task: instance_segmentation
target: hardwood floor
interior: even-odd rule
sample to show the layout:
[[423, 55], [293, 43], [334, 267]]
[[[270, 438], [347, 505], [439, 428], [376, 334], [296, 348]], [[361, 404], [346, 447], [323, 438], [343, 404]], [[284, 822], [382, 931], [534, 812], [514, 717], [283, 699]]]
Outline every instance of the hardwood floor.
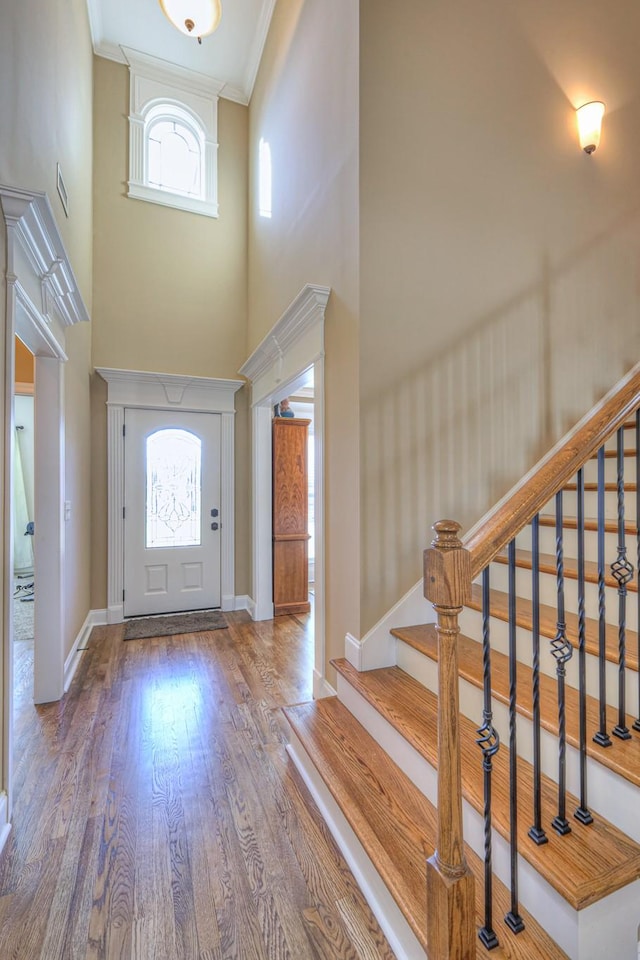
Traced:
[[228, 614], [229, 628], [199, 635], [122, 642], [122, 626], [95, 628], [70, 691], [61, 703], [34, 708], [27, 696], [17, 697], [14, 828], [0, 863], [0, 957], [4, 960], [262, 960], [362, 958], [393, 960], [393, 955], [302, 782], [285, 753], [286, 725], [279, 706], [311, 699], [312, 657], [308, 618], [297, 616], [253, 624], [244, 613]]

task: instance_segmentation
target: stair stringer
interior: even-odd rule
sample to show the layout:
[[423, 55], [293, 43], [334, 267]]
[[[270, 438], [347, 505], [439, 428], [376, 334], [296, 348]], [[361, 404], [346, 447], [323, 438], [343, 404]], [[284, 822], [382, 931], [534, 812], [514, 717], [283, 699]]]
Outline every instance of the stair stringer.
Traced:
[[363, 847], [294, 731], [290, 727], [287, 751], [313, 798], [344, 858], [347, 862], [364, 896], [398, 960], [427, 960], [425, 952]]
[[396, 638], [390, 633], [393, 627], [408, 626], [414, 623], [435, 623], [435, 615], [432, 604], [425, 599], [423, 593], [423, 580], [417, 583], [360, 639], [347, 632], [345, 639], [345, 657], [356, 670], [363, 671], [396, 665]]
[[[640, 879], [581, 910], [574, 910], [520, 854], [518, 860], [518, 884], [521, 903], [572, 960], [599, 960], [610, 956], [620, 960], [638, 960], [638, 905], [640, 894]], [[338, 675], [338, 698], [400, 768], [424, 794], [431, 803], [437, 806], [437, 771], [406, 740], [346, 679]], [[484, 826], [482, 816], [463, 798], [463, 830], [465, 840], [479, 856], [484, 857]], [[510, 872], [510, 846], [500, 834], [492, 830], [494, 872], [508, 887]]]

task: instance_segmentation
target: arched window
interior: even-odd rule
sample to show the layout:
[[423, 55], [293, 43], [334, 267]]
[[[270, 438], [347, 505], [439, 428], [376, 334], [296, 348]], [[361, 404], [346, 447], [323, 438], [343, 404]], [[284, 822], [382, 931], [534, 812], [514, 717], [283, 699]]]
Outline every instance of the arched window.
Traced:
[[204, 200], [204, 136], [202, 130], [178, 108], [168, 109], [164, 104], [150, 110], [145, 119], [145, 160], [146, 182], [149, 187]]
[[152, 58], [137, 56], [128, 50], [130, 73], [129, 159], [130, 169], [128, 196], [211, 216], [218, 217], [217, 188], [217, 94], [220, 85], [184, 70], [169, 72]]

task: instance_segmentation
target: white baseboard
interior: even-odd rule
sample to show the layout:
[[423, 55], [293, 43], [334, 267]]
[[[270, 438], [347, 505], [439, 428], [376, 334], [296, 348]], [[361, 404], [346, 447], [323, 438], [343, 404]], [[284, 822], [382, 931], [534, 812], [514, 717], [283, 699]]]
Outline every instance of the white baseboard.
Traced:
[[320, 699], [335, 696], [337, 696], [337, 692], [328, 682], [326, 678], [315, 669], [313, 670], [313, 695], [314, 699]]
[[68, 690], [79, 663], [83, 651], [86, 647], [93, 627], [107, 622], [107, 610], [91, 610], [87, 615], [81, 628], [65, 661], [64, 668], [64, 693]]
[[9, 820], [8, 800], [7, 793], [3, 791], [0, 795], [0, 854], [3, 850], [11, 830], [11, 824]]
[[348, 632], [345, 638], [345, 657], [358, 671], [362, 671], [395, 665], [396, 659], [396, 641], [390, 632], [392, 628], [414, 624], [435, 622], [435, 616], [432, 605], [423, 597], [423, 581], [416, 583], [360, 640]]
[[253, 613], [255, 610], [255, 603], [251, 597], [247, 595], [239, 595], [235, 597], [233, 609], [236, 611], [247, 610], [252, 618], [253, 620]]
[[398, 960], [426, 960], [426, 955], [420, 944], [360, 842], [336, 803], [296, 735], [291, 730], [291, 740], [287, 748], [293, 762], [300, 773], [351, 870], [361, 890]]

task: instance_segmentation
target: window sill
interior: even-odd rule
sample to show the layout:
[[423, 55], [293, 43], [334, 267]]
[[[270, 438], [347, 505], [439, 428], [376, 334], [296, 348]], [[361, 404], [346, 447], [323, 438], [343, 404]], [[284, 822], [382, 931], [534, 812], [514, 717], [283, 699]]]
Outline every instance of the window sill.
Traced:
[[219, 215], [217, 203], [183, 196], [159, 190], [140, 184], [129, 182], [128, 197], [170, 207], [197, 214], [215, 218]]

